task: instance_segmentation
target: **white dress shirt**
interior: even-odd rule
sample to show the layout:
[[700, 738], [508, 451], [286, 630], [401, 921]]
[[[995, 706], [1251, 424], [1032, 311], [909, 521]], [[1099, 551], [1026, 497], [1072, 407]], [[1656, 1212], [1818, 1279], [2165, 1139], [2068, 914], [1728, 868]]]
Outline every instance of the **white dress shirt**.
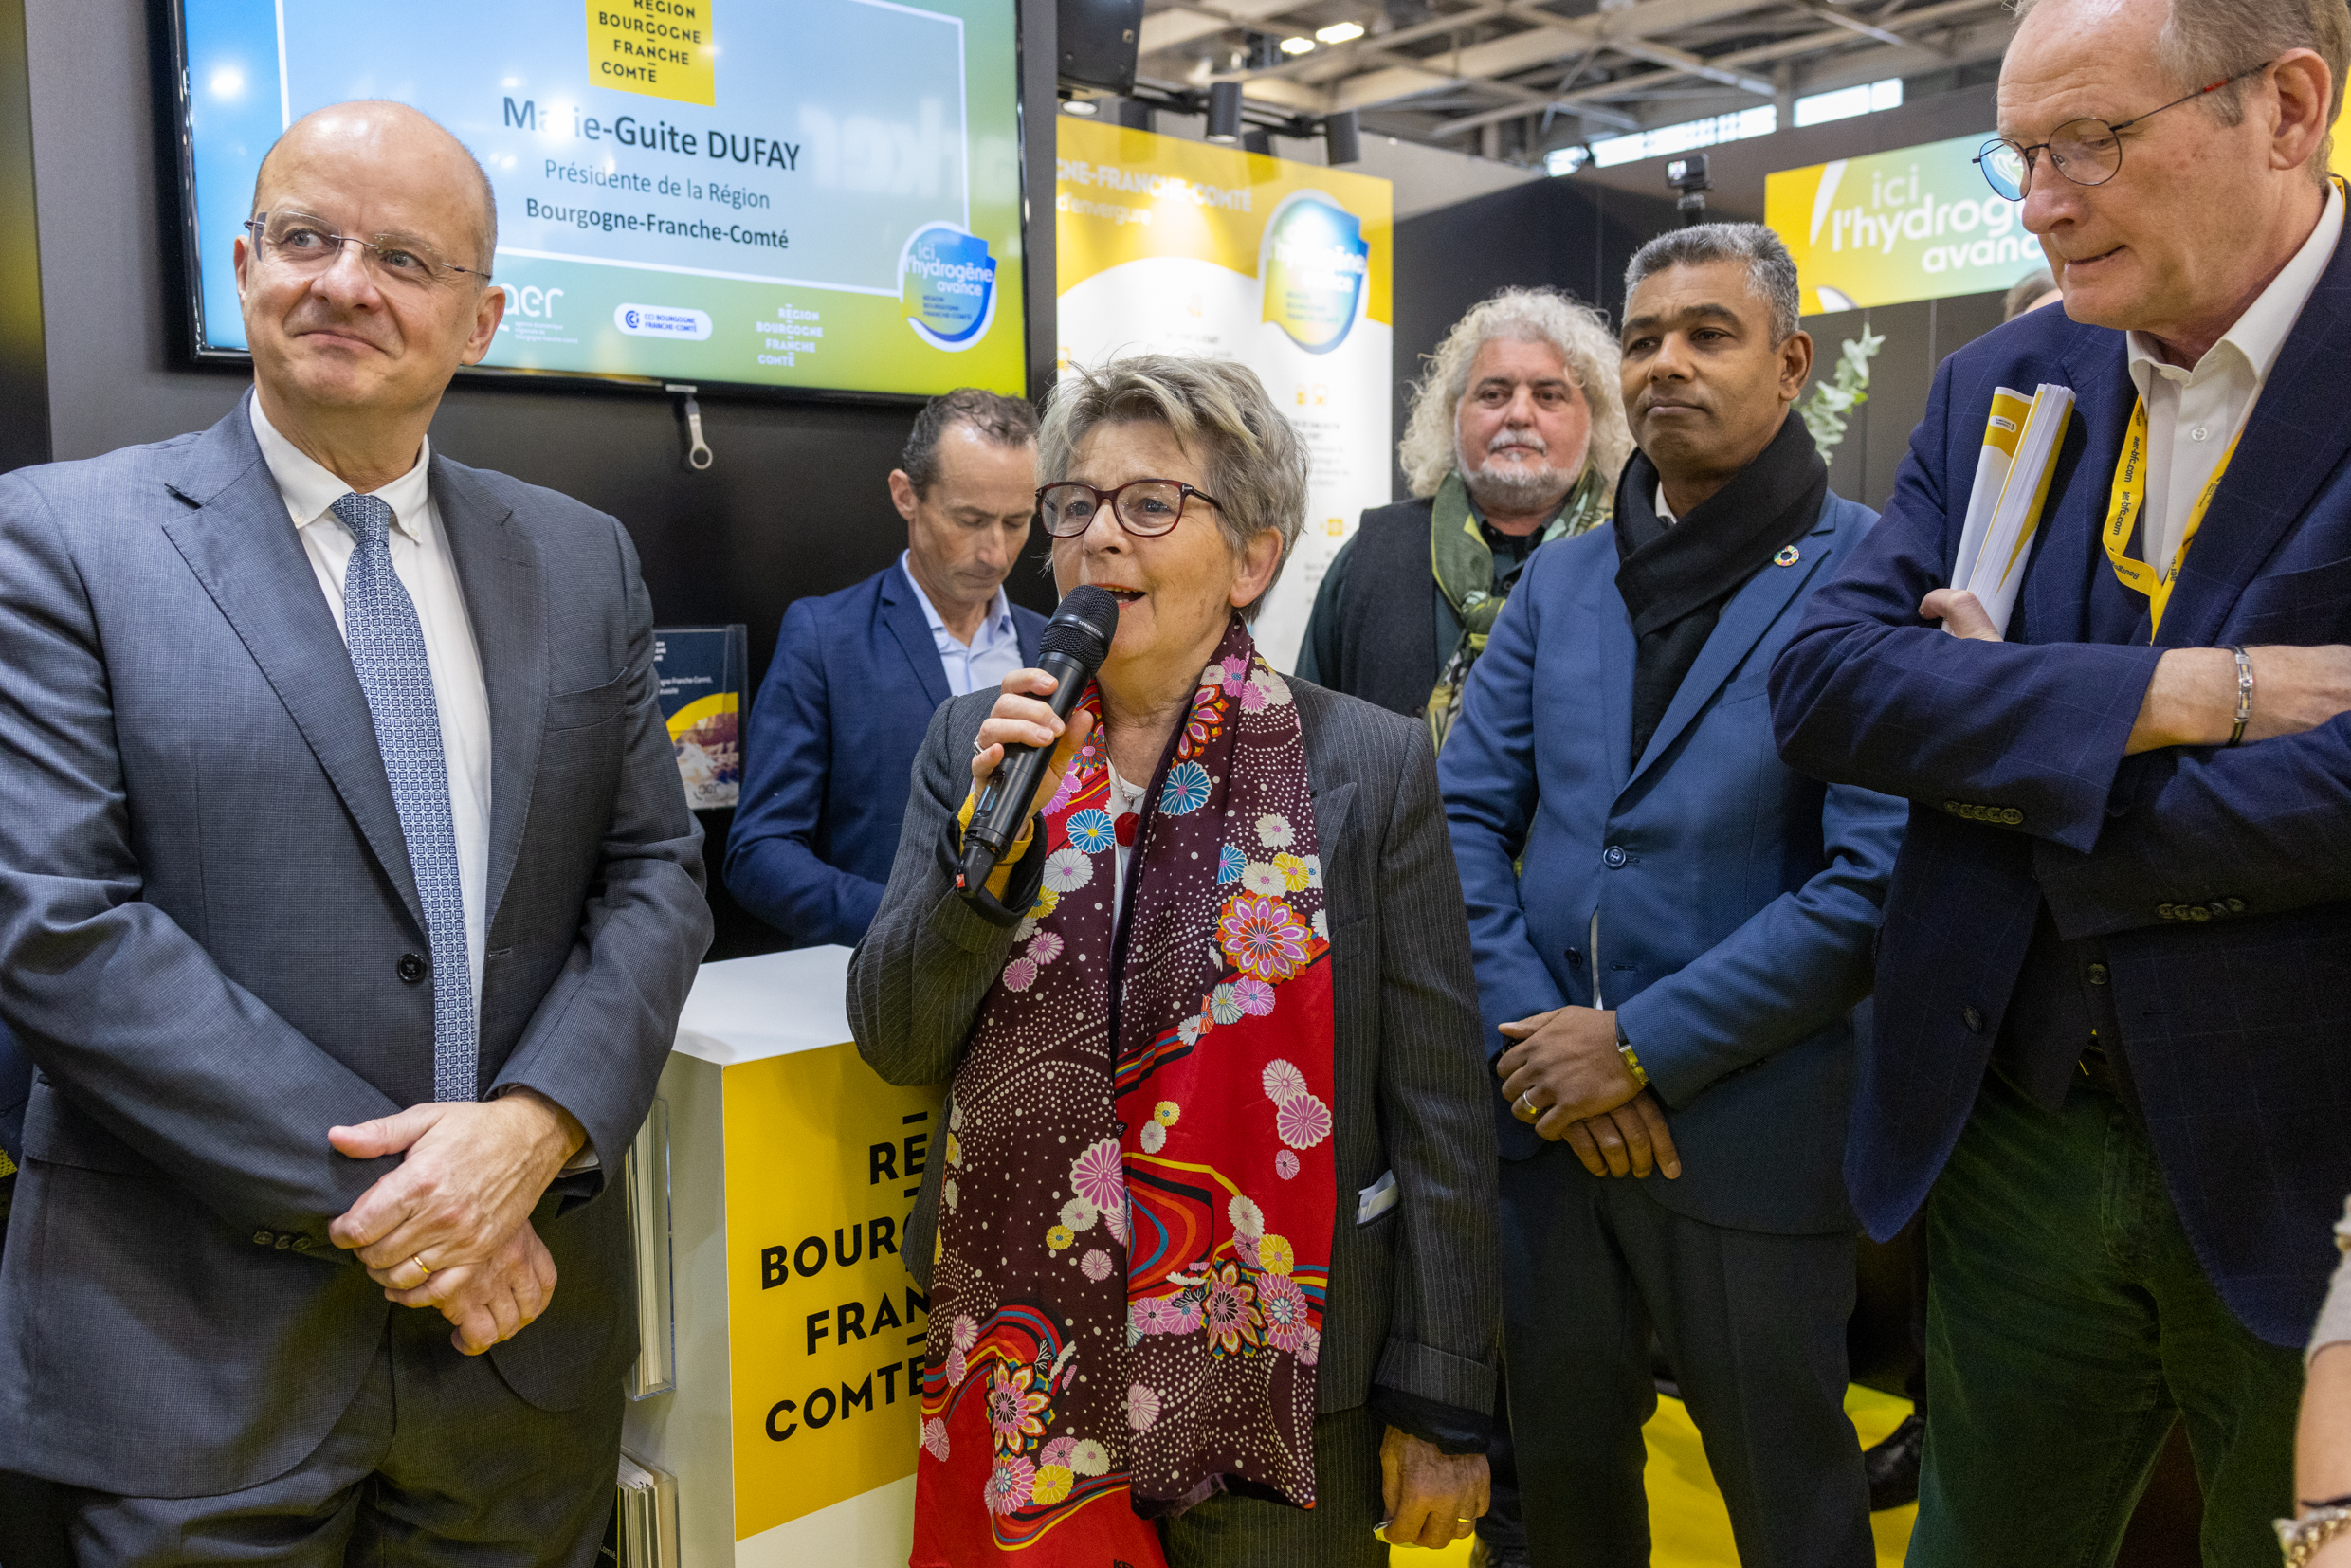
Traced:
[[[373, 492], [394, 513], [390, 546], [394, 572], [414, 605], [426, 647], [446, 763], [473, 990], [478, 1011], [486, 935], [485, 905], [492, 781], [490, 720], [484, 677], [454, 562], [428, 489], [428, 439], [410, 472]], [[299, 535], [339, 632], [344, 627], [343, 578], [356, 540], [329, 508], [352, 487], [301, 451], [268, 423], [255, 396], [247, 402], [256, 439]]]
[[1016, 629], [1005, 593], [999, 586], [969, 645], [956, 638], [910, 570], [909, 552], [902, 551], [900, 565], [930, 627], [952, 696], [965, 695], [976, 689], [999, 687], [1003, 677], [1024, 666]]
[[2330, 184], [2323, 215], [2302, 247], [2226, 334], [2189, 370], [2165, 363], [2141, 333], [2128, 333], [2128, 370], [2146, 407], [2148, 426], [2147, 489], [2141, 527], [2142, 559], [2160, 573], [2169, 574], [2197, 499], [2251, 411], [2290, 331], [2333, 256], [2344, 226], [2345, 208], [2342, 191]]

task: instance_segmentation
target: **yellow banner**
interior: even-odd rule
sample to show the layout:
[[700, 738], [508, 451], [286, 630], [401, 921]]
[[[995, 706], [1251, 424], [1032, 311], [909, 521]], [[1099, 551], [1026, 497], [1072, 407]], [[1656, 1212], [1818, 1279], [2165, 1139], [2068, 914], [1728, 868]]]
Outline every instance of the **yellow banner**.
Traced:
[[723, 1080], [728, 1298], [733, 1367], [732, 1411], [736, 1539], [742, 1540], [913, 1473], [919, 1449], [920, 1366], [927, 1325], [927, 1301], [902, 1267], [900, 1249], [923, 1170], [937, 1154], [939, 1089], [887, 1086], [847, 1044], [726, 1067]]
[[[1211, 262], [1248, 277], [1257, 277], [1268, 221], [1291, 209], [1300, 194], [1323, 196], [1358, 225], [1367, 319], [1392, 324], [1393, 186], [1383, 179], [1065, 116], [1058, 118], [1057, 284], [1061, 292], [1123, 263], [1147, 258], [1182, 258]], [[1316, 248], [1325, 248], [1332, 235], [1312, 235]]]

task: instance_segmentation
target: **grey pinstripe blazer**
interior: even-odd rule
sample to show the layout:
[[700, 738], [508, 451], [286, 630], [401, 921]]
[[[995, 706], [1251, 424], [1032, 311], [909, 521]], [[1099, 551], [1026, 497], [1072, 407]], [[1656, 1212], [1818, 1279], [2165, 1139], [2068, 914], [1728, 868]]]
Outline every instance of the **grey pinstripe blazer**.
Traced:
[[[1369, 704], [1294, 679], [1323, 862], [1334, 968], [1339, 1211], [1318, 1379], [1318, 1409], [1325, 1413], [1363, 1405], [1375, 1385], [1453, 1408], [1487, 1413], [1493, 1405], [1500, 1327], [1497, 1160], [1465, 910], [1425, 728]], [[936, 847], [968, 790], [970, 744], [996, 694], [983, 691], [952, 700], [938, 711], [914, 767], [911, 797], [885, 897], [849, 968], [848, 1013], [863, 1056], [889, 1083], [940, 1085], [950, 1079], [980, 1004], [1007, 958], [1012, 932], [983, 921], [956, 896]], [[929, 1165], [902, 1256], [927, 1289], [941, 1165]], [[1395, 1172], [1400, 1202], [1366, 1226], [1356, 1225], [1356, 1192]]]

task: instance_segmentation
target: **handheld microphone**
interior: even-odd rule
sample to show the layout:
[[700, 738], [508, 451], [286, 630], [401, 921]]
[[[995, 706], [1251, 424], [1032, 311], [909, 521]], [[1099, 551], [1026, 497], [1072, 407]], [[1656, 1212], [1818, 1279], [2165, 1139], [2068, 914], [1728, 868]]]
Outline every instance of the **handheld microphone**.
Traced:
[[[964, 832], [960, 885], [967, 897], [978, 894], [1007, 849], [1018, 839], [1053, 748], [1007, 743], [1002, 761], [985, 786]], [[1066, 722], [1107, 652], [1117, 629], [1120, 603], [1108, 590], [1085, 584], [1068, 593], [1042, 634], [1037, 666], [1053, 675], [1058, 684], [1047, 702], [1056, 716]]]

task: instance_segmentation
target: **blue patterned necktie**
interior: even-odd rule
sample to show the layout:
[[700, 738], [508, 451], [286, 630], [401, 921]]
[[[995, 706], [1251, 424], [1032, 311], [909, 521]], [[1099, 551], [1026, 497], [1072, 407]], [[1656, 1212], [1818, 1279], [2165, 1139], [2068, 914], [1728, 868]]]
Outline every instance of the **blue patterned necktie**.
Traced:
[[427, 647], [413, 602], [394, 572], [389, 542], [393, 510], [378, 497], [346, 493], [330, 507], [357, 542], [344, 578], [345, 638], [353, 665], [364, 693], [401, 826], [428, 934], [434, 1011], [434, 1099], [471, 1102], [478, 1098], [478, 1038], [464, 904], [445, 755]]

